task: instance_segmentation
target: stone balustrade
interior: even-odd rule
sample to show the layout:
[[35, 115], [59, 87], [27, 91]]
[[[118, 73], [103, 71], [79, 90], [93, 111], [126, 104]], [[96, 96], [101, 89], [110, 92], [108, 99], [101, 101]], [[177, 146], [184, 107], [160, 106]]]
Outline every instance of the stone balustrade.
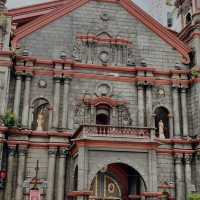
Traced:
[[130, 127], [121, 127], [106, 125], [81, 125], [78, 130], [74, 133], [73, 137], [88, 136], [127, 136], [125, 137], [132, 136], [142, 138], [150, 138], [152, 134], [153, 129], [152, 128], [148, 128]]

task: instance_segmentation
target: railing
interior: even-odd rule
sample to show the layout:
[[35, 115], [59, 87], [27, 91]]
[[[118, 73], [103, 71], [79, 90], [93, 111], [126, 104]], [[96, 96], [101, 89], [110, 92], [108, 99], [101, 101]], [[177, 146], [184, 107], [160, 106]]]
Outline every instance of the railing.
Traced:
[[74, 138], [82, 135], [93, 136], [130, 136], [150, 138], [153, 129], [149, 128], [128, 127], [122, 127], [103, 125], [81, 125], [77, 131], [75, 132], [73, 136]]

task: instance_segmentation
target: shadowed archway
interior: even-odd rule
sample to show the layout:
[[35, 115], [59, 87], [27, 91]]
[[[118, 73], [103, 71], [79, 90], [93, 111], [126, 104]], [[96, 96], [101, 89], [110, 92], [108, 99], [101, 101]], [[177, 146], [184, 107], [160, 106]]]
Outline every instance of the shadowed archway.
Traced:
[[92, 195], [90, 197], [91, 200], [96, 199], [106, 199], [111, 200], [124, 199], [128, 200], [130, 196], [136, 196], [141, 194], [141, 193], [146, 191], [146, 185], [142, 177], [136, 170], [129, 166], [125, 164], [121, 163], [112, 163], [114, 164], [109, 164], [109, 165], [102, 168], [96, 175], [93, 179], [90, 189], [92, 191]]

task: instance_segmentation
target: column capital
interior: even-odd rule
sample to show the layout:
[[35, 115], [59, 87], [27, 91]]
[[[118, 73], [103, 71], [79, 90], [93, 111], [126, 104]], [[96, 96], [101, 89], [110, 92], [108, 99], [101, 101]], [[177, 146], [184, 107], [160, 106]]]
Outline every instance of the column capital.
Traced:
[[22, 74], [18, 72], [16, 72], [16, 80], [21, 80], [22, 78]]
[[175, 154], [174, 156], [175, 164], [181, 164], [183, 159], [183, 154]]
[[139, 90], [143, 90], [144, 88], [144, 84], [139, 82], [137, 84], [137, 89]]
[[68, 150], [65, 148], [60, 148], [58, 152], [59, 157], [61, 157], [65, 158], [68, 154]]
[[168, 116], [169, 118], [173, 118], [174, 117], [172, 113], [169, 113]]
[[199, 160], [200, 162], [200, 151], [197, 151], [196, 156], [197, 160]]
[[186, 164], [191, 164], [192, 158], [192, 154], [185, 154], [184, 159]]
[[9, 156], [15, 156], [16, 152], [16, 146], [12, 145], [9, 145], [8, 148], [8, 152]]
[[19, 145], [18, 150], [18, 155], [21, 156], [25, 156], [28, 152], [27, 145]]
[[56, 83], [60, 83], [62, 78], [62, 77], [55, 76], [54, 78], [53, 76], [53, 78]]
[[57, 148], [49, 148], [48, 153], [48, 154], [51, 158], [51, 155], [53, 157], [57, 155]]
[[64, 84], [70, 84], [70, 83], [72, 79], [71, 77], [65, 77], [63, 78], [64, 80]]
[[184, 87], [181, 88], [181, 93], [186, 93], [188, 88]]
[[29, 73], [30, 74], [26, 74], [25, 77], [26, 82], [27, 81], [31, 81], [31, 80], [33, 76], [33, 75]]

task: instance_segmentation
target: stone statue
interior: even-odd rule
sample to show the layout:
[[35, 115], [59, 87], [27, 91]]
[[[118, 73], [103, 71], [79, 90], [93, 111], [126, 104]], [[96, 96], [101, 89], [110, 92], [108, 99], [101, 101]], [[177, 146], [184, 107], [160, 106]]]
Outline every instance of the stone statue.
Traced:
[[159, 136], [161, 139], [165, 139], [164, 130], [164, 124], [162, 120], [160, 120], [158, 126], [159, 124]]
[[37, 126], [36, 130], [39, 131], [44, 131], [45, 119], [45, 118], [44, 114], [40, 112], [38, 115], [37, 120]]

